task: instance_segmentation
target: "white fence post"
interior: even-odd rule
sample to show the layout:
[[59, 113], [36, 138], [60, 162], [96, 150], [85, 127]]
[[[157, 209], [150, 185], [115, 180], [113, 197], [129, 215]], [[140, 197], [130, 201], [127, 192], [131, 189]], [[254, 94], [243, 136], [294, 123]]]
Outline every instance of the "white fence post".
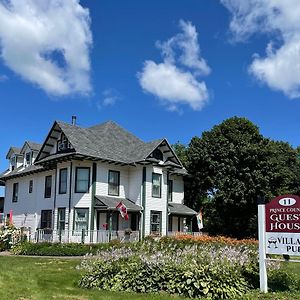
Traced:
[[268, 292], [267, 279], [266, 258], [266, 244], [265, 233], [266, 229], [265, 222], [265, 205], [263, 201], [259, 201], [258, 204], [258, 227], [259, 247], [259, 264], [260, 284], [260, 288], [261, 292], [266, 293]]

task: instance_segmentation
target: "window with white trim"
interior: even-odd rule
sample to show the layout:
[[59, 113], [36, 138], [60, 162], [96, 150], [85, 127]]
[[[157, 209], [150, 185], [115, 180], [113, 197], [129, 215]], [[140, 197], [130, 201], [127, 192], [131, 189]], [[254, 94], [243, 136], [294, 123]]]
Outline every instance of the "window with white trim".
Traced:
[[18, 200], [18, 191], [19, 183], [14, 183], [13, 186], [13, 191], [12, 202], [17, 202]]
[[74, 219], [74, 231], [81, 232], [82, 232], [83, 229], [87, 231], [88, 229], [88, 219], [89, 209], [87, 208], [75, 208]]
[[173, 180], [168, 180], [168, 201], [172, 201], [173, 189]]
[[161, 186], [162, 176], [161, 174], [153, 173], [152, 174], [152, 197], [159, 198], [161, 198]]
[[46, 176], [45, 179], [45, 186], [44, 197], [47, 198], [51, 198], [52, 181], [52, 176], [50, 175], [48, 176]]
[[66, 208], [58, 208], [58, 212], [57, 229], [60, 230], [65, 230], [65, 220], [66, 212]]
[[75, 187], [75, 192], [78, 193], [87, 193], [89, 190], [90, 172], [90, 168], [86, 167], [77, 167], [76, 169], [76, 173], [75, 178], [76, 176]]
[[62, 168], [64, 169], [60, 169], [59, 174], [59, 194], [66, 194], [67, 192], [67, 168]]
[[161, 220], [162, 212], [160, 211], [151, 211], [151, 215], [150, 218], [151, 222], [150, 226], [151, 226], [150, 230], [151, 234], [160, 234], [161, 232]]
[[52, 210], [41, 210], [41, 229], [45, 229], [47, 228], [51, 229], [52, 227]]
[[29, 183], [29, 188], [28, 192], [31, 193], [32, 193], [33, 189], [33, 180], [30, 180]]
[[108, 179], [108, 195], [119, 196], [119, 192], [120, 178], [120, 173], [119, 171], [115, 171], [109, 170]]

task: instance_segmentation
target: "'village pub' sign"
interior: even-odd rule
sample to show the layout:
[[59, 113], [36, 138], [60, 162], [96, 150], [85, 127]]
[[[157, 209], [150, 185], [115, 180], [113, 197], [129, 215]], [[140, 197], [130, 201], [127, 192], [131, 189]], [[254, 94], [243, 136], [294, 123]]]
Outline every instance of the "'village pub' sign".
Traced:
[[267, 204], [265, 205], [266, 235], [265, 234], [266, 241], [265, 245], [267, 254], [277, 254], [295, 256], [300, 256], [300, 197], [293, 195], [284, 195], [277, 197]]

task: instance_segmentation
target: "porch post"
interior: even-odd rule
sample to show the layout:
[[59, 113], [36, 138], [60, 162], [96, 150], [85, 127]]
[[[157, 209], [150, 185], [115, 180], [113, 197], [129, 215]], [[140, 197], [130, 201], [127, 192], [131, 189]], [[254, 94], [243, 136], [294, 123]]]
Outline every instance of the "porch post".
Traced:
[[143, 166], [142, 181], [142, 206], [143, 212], [142, 210], [141, 227], [141, 238], [142, 240], [145, 236], [145, 220], [146, 208], [145, 210], [146, 204], [146, 168], [147, 167]]
[[97, 170], [97, 163], [93, 163], [92, 168], [92, 185], [91, 202], [91, 213], [90, 230], [90, 241], [92, 244], [93, 240], [94, 229], [95, 215], [95, 200], [96, 188]]
[[112, 213], [113, 212], [109, 211], [109, 225], [108, 223], [109, 229], [109, 243], [111, 241], [112, 227]]

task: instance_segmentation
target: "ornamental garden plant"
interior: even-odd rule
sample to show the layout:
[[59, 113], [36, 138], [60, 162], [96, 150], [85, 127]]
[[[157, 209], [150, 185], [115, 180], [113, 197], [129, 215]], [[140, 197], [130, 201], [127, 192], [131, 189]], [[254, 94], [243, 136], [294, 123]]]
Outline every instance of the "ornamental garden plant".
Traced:
[[[259, 283], [257, 257], [257, 244], [252, 241], [234, 241], [230, 244], [225, 243], [223, 238], [213, 238], [208, 242], [198, 242], [191, 239], [182, 239], [178, 238], [163, 238], [158, 241], [149, 238], [138, 244], [121, 247], [112, 247], [105, 250], [101, 250], [95, 255], [87, 255], [79, 267], [84, 273], [79, 283], [81, 287], [90, 289], [94, 288], [103, 290], [135, 292], [140, 293], [162, 293], [175, 294], [191, 298], [207, 297], [215, 299], [230, 299], [241, 296], [252, 289], [257, 288]], [[294, 282], [297, 280], [280, 269], [280, 264], [272, 262], [268, 265], [270, 280], [270, 286], [278, 287], [278, 280], [280, 276], [282, 290], [288, 290], [292, 287], [299, 286], [299, 282]]]
[[14, 244], [17, 244], [23, 241], [24, 241], [25, 237], [22, 233], [22, 230], [17, 228], [12, 225], [8, 225], [0, 227], [0, 251], [3, 251], [11, 249]]

